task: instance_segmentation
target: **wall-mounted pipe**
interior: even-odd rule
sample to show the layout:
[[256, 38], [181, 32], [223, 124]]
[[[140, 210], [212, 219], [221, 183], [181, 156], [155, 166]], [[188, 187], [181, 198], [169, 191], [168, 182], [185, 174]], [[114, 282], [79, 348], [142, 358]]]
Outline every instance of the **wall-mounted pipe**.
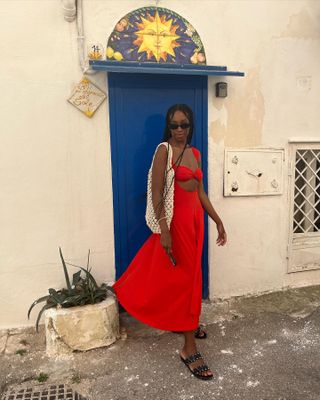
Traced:
[[83, 73], [90, 74], [94, 74], [98, 71], [91, 69], [86, 55], [85, 40], [83, 24], [83, 5], [82, 0], [62, 0], [63, 6], [64, 17], [66, 21], [70, 22], [74, 21], [76, 16], [77, 30], [78, 35], [77, 38], [78, 51], [79, 59], [79, 63]]
[[74, 20], [76, 16], [76, 0], [62, 0], [62, 4], [64, 19], [69, 22], [75, 21]]

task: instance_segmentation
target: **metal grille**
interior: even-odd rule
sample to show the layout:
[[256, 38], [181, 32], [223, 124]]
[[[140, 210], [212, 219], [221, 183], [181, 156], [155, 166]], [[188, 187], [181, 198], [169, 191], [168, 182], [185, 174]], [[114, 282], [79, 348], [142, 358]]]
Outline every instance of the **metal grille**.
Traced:
[[39, 386], [34, 387], [8, 391], [3, 395], [2, 400], [85, 400], [87, 399], [76, 392], [62, 384], [60, 385], [53, 385], [45, 387]]
[[320, 231], [320, 149], [296, 149], [295, 170], [294, 204], [293, 221], [293, 233], [298, 235], [299, 234], [318, 232]]

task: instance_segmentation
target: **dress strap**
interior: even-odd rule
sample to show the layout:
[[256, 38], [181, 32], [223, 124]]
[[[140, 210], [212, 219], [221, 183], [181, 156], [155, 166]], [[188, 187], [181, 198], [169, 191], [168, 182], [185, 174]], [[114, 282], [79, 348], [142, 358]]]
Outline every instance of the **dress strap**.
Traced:
[[200, 151], [196, 148], [192, 146], [192, 150], [197, 160], [198, 161], [199, 161], [200, 153]]

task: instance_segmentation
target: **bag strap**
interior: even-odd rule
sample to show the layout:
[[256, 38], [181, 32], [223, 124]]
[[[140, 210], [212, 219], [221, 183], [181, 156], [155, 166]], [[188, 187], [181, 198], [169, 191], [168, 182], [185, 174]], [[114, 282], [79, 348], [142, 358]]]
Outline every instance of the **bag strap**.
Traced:
[[169, 142], [165, 142], [163, 143], [167, 143], [167, 149], [168, 153], [167, 160], [167, 172], [171, 169], [172, 165], [172, 159], [173, 153], [172, 148]]
[[172, 159], [173, 153], [172, 148], [169, 142], [161, 142], [157, 147], [154, 153], [152, 163], [152, 165], [155, 157], [155, 155], [158, 149], [161, 145], [165, 145], [167, 149], [167, 165], [166, 172], [170, 170], [171, 168], [172, 163]]

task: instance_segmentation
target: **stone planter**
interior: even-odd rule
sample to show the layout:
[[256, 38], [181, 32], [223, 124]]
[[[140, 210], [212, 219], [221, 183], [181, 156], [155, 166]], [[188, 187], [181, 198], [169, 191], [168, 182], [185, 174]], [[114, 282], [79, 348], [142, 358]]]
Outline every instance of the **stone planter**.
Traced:
[[65, 354], [69, 354], [76, 350], [84, 351], [100, 347], [107, 346], [113, 343], [120, 337], [119, 326], [119, 314], [117, 301], [112, 295], [105, 300], [99, 303], [91, 305], [78, 306], [69, 308], [53, 308], [45, 311], [46, 349], [47, 356], [55, 356]]

